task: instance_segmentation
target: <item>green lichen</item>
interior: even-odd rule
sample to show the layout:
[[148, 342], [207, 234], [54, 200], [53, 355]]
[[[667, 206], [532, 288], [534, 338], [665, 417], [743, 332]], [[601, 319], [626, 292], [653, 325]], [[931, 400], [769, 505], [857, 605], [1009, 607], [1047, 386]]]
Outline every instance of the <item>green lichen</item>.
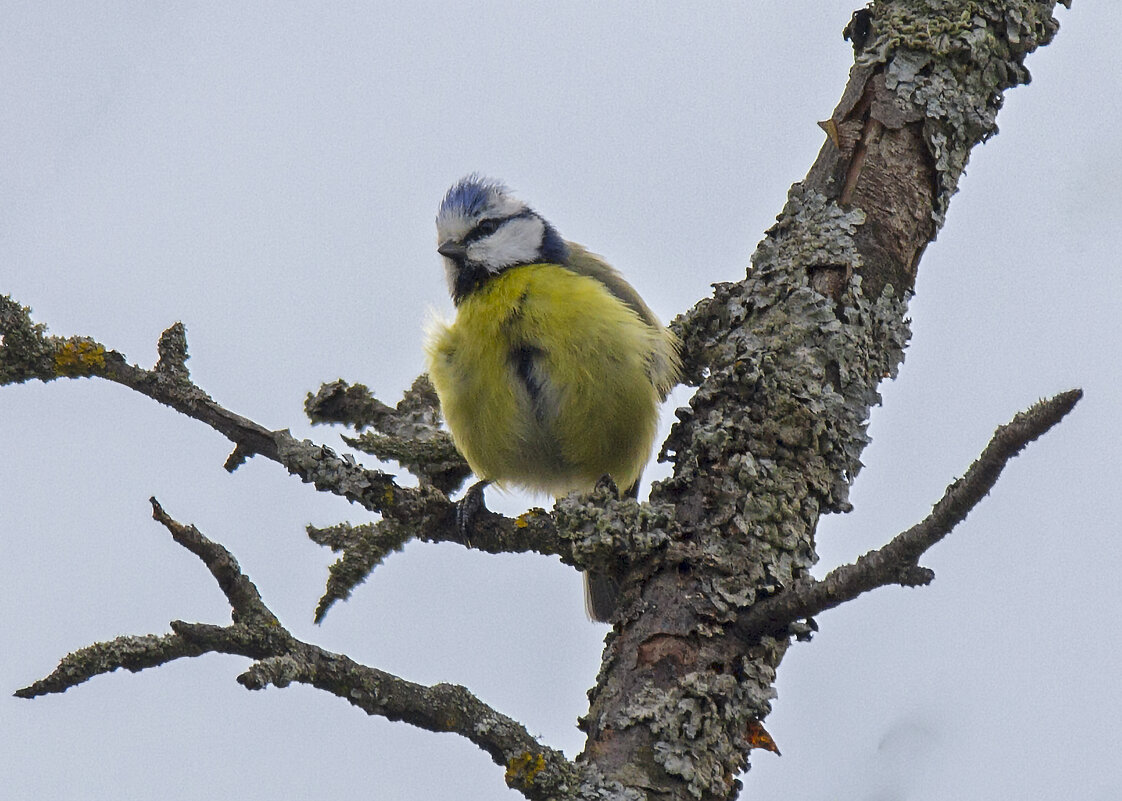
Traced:
[[670, 540], [668, 529], [671, 520], [669, 512], [665, 507], [614, 497], [614, 490], [609, 487], [601, 487], [588, 494], [573, 493], [558, 500], [554, 508], [554, 517], [558, 530], [572, 542], [573, 563], [583, 568], [616, 569], [625, 561], [638, 561], [664, 547]]
[[924, 132], [938, 175], [938, 190], [933, 217], [938, 226], [942, 226], [949, 201], [957, 187], [973, 146], [997, 134], [996, 116], [1002, 105], [1004, 90], [1030, 81], [1031, 77], [1024, 63], [1025, 55], [1052, 40], [1059, 27], [1051, 12], [1055, 4], [1013, 0], [915, 0], [904, 2], [873, 2], [874, 35], [858, 55], [857, 64], [866, 66], [885, 65], [885, 84], [907, 105], [921, 108], [925, 113]]
[[656, 735], [652, 757], [665, 771], [682, 779], [691, 795], [697, 798], [724, 795], [737, 772], [747, 767], [742, 758], [730, 766], [722, 755], [747, 753], [750, 722], [764, 718], [771, 710], [775, 672], [769, 665], [778, 662], [787, 644], [768, 638], [741, 659], [737, 671], [728, 673], [692, 672], [683, 675], [673, 687], [665, 688], [649, 685], [632, 697], [612, 724], [616, 729], [643, 723]]
[[[887, 287], [881, 298], [868, 299], [861, 290], [860, 261], [852, 236], [864, 219], [862, 211], [841, 209], [821, 195], [795, 187], [781, 217], [753, 258], [754, 269], [743, 283], [719, 285], [708, 305], [719, 306], [730, 327], [702, 344], [686, 343], [706, 354], [710, 374], [679, 419], [666, 450], [678, 455], [675, 477], [656, 488], [657, 498], [682, 496], [696, 486], [706, 487], [705, 507], [714, 536], [699, 537], [707, 563], [725, 567], [727, 575], [709, 586], [718, 619], [736, 611], [730, 607], [751, 604], [760, 590], [787, 585], [816, 560], [811, 536], [820, 512], [848, 510], [848, 488], [860, 468], [868, 407], [879, 402], [876, 386], [883, 377], [895, 375], [908, 336], [904, 306]], [[807, 267], [820, 264], [837, 265], [855, 273], [847, 290], [837, 301], [810, 288]]]
[[[719, 635], [742, 610], [806, 574], [817, 559], [813, 535], [821, 513], [848, 511], [848, 488], [860, 469], [869, 408], [879, 402], [878, 382], [896, 374], [909, 335], [905, 302], [888, 286], [878, 297], [866, 297], [859, 274], [863, 264], [853, 238], [865, 215], [858, 209], [842, 209], [824, 196], [795, 185], [780, 219], [754, 253], [753, 268], [741, 283], [720, 285], [698, 311], [699, 328], [682, 327], [686, 350], [704, 362], [705, 376], [687, 409], [681, 409], [665, 450], [675, 460], [675, 474], [652, 489], [654, 506], [674, 505], [669, 531], [688, 530], [692, 556], [703, 569], [694, 572], [690, 589], [690, 606], [697, 612], [698, 659], [728, 664]], [[598, 729], [645, 725], [655, 737], [654, 759], [669, 773], [681, 778], [695, 797], [724, 796], [747, 758], [746, 734], [750, 720], [762, 720], [770, 709], [776, 669], [788, 640], [764, 638], [735, 669], [689, 672], [668, 686], [648, 684], [613, 718], [610, 712], [593, 720]], [[838, 299], [822, 294], [810, 286], [810, 271], [818, 264], [843, 269], [852, 277]], [[705, 510], [687, 521], [688, 509]]]
[[16, 302], [8, 295], [0, 295], [0, 385], [19, 383], [34, 379], [48, 381], [58, 377], [53, 364], [54, 348], [44, 325], [33, 322], [30, 317], [31, 309]]

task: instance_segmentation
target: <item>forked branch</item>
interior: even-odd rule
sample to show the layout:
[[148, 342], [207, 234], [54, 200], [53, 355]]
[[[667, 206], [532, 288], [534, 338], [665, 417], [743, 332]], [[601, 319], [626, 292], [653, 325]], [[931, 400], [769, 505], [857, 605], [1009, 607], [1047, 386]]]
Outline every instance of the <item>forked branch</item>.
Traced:
[[1029, 444], [1061, 421], [1083, 396], [1082, 389], [1073, 389], [1037, 403], [997, 429], [987, 446], [962, 477], [951, 484], [924, 520], [896, 536], [883, 547], [865, 554], [852, 563], [834, 569], [823, 579], [806, 578], [747, 609], [738, 619], [735, 628], [742, 637], [753, 641], [765, 634], [785, 631], [790, 625], [848, 601], [869, 590], [893, 584], [912, 586], [928, 584], [935, 576], [931, 570], [919, 565], [919, 560], [926, 551], [952, 531], [993, 488], [1006, 464]]
[[170, 532], [174, 540], [202, 560], [225, 595], [231, 607], [233, 624], [226, 626], [172, 621], [172, 634], [119, 637], [111, 642], [97, 643], [66, 656], [51, 675], [14, 693], [23, 698], [62, 692], [93, 677], [122, 668], [135, 672], [183, 658], [210, 653], [236, 654], [255, 661], [237, 680], [248, 689], [261, 689], [269, 685], [284, 687], [294, 682], [311, 685], [346, 700], [367, 713], [410, 724], [429, 731], [458, 733], [486, 751], [496, 763], [505, 767], [507, 783], [531, 799], [548, 798], [578, 779], [578, 768], [559, 751], [542, 745], [518, 722], [485, 704], [462, 686], [449, 684], [421, 685], [297, 639], [276, 618], [230, 552], [194, 527], [173, 520], [153, 497], [153, 516]]
[[[159, 361], [151, 371], [128, 363], [124, 355], [89, 337], [56, 337], [31, 319], [29, 309], [0, 294], [0, 385], [37, 380], [46, 382], [62, 378], [99, 377], [132, 389], [203, 423], [227, 437], [236, 446], [225, 464], [232, 471], [253, 454], [275, 461], [316, 489], [334, 493], [396, 524], [404, 536], [430, 542], [451, 542], [493, 553], [535, 552], [558, 556], [573, 565], [573, 547], [547, 514], [524, 515], [514, 520], [485, 510], [469, 542], [456, 527], [454, 506], [447, 494], [467, 473], [451, 454], [434, 474], [423, 474], [421, 487], [404, 487], [387, 473], [362, 466], [348, 455], [340, 456], [326, 446], [293, 437], [287, 429], [271, 430], [248, 418], [227, 410], [191, 380], [186, 364], [188, 358], [185, 328], [177, 322], [162, 334], [158, 343]], [[402, 444], [409, 437], [425, 441], [438, 452], [445, 453], [447, 433], [440, 431], [438, 418], [425, 409], [427, 382], [418, 381], [395, 410], [369, 396], [360, 384], [350, 388], [340, 382], [326, 386], [307, 406], [315, 422], [331, 422], [343, 403], [349, 413], [357, 402], [368, 407], [371, 421], [390, 421], [394, 436], [384, 436], [382, 445]], [[403, 454], [404, 465], [413, 469]]]

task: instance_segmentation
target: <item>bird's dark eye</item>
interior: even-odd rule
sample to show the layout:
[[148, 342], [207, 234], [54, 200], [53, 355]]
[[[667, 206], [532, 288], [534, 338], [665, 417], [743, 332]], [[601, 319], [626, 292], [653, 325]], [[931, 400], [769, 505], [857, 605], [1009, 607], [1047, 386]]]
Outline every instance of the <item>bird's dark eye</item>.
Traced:
[[484, 219], [477, 224], [473, 232], [476, 237], [488, 236], [496, 231], [500, 225], [500, 221], [495, 219]]

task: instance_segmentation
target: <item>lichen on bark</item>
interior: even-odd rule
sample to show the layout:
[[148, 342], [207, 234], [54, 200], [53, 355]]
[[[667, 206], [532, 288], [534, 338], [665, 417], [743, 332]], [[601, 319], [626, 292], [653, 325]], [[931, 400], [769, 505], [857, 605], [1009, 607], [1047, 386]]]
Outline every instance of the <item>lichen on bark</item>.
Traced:
[[682, 410], [661, 455], [674, 463], [673, 476], [652, 488], [650, 504], [668, 510], [667, 547], [628, 567], [623, 580], [623, 606], [583, 725], [590, 737], [583, 759], [626, 784], [645, 778], [674, 798], [734, 797], [749, 747], [745, 725], [769, 712], [775, 673], [795, 629], [740, 641], [728, 631], [737, 614], [805, 577], [816, 560], [814, 533], [821, 513], [849, 511], [848, 488], [860, 470], [870, 409], [880, 402], [879, 382], [897, 374], [910, 333], [906, 313], [920, 255], [939, 229], [972, 147], [994, 133], [1003, 90], [1028, 80], [1023, 57], [1054, 35], [1053, 3], [898, 1], [869, 4], [870, 32], [860, 42], [851, 82], [829, 129], [835, 131], [806, 180], [792, 188], [784, 210], [759, 246], [744, 281], [716, 285], [714, 294], [674, 323], [696, 394]]

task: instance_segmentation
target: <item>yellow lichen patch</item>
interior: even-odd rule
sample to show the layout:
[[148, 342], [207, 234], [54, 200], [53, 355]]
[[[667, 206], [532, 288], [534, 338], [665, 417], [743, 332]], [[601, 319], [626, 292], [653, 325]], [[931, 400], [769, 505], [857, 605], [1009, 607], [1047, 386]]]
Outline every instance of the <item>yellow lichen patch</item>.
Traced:
[[506, 784], [515, 789], [526, 789], [531, 786], [536, 776], [544, 770], [546, 766], [544, 757], [541, 753], [535, 754], [524, 752], [520, 755], [513, 758], [508, 762], [505, 776]]
[[515, 526], [519, 528], [524, 528], [529, 527], [532, 523], [533, 519], [541, 517], [545, 514], [544, 510], [536, 507], [528, 510], [517, 517], [514, 522]]
[[77, 338], [66, 341], [59, 345], [54, 354], [54, 362], [55, 370], [58, 375], [70, 377], [92, 375], [105, 369], [105, 348], [91, 339]]

